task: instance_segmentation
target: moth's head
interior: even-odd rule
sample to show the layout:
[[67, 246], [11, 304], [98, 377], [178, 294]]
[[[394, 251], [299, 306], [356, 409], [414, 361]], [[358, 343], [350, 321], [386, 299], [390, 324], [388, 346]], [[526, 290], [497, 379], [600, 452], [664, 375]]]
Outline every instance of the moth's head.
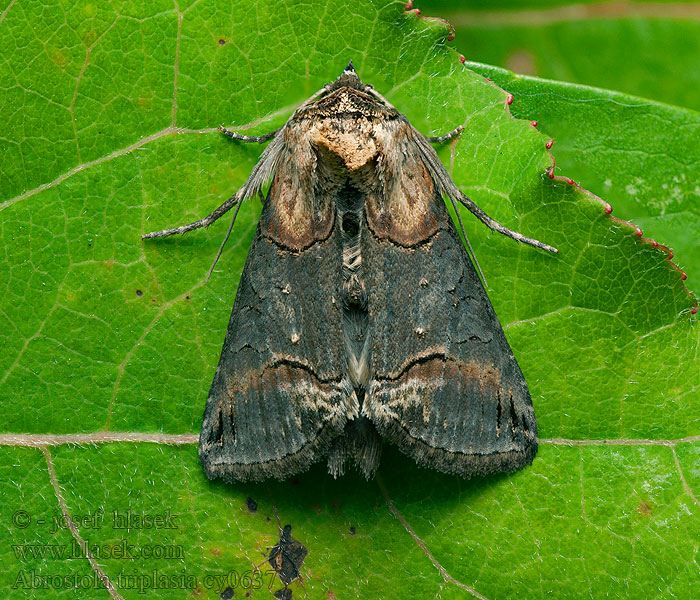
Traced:
[[363, 118], [391, 118], [398, 115], [397, 110], [375, 91], [371, 85], [362, 83], [353, 66], [351, 60], [339, 77], [331, 83], [325, 85], [321, 91], [306, 102], [296, 113], [297, 118], [334, 118], [340, 120]]
[[352, 61], [350, 61], [341, 74], [335, 81], [325, 86], [326, 91], [329, 93], [333, 92], [344, 87], [356, 89], [367, 93], [371, 88], [371, 86], [362, 83], [354, 68]]

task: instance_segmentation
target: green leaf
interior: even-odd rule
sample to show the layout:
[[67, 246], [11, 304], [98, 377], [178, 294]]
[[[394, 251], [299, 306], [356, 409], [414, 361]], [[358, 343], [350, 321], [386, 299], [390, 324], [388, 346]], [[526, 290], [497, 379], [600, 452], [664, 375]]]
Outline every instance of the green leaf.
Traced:
[[[5, 118], [0, 208], [4, 243], [0, 379], [0, 401], [4, 411], [1, 512], [7, 566], [0, 578], [6, 597], [218, 598], [226, 586], [262, 599], [283, 586], [265, 560], [285, 524], [310, 552], [292, 586], [294, 597], [600, 597], [693, 597], [697, 579], [699, 459], [698, 333], [691, 311], [697, 306], [664, 250], [637, 236], [635, 228], [606, 215], [604, 202], [559, 177], [549, 179], [548, 137], [510, 115], [505, 91], [466, 68], [443, 42], [450, 29], [393, 3], [365, 0], [350, 5], [209, 2], [169, 5], [10, 3], [0, 20], [3, 86], [0, 112]], [[489, 232], [464, 213], [465, 226], [489, 283], [489, 294], [531, 388], [542, 445], [532, 466], [520, 473], [464, 480], [418, 469], [408, 458], [387, 447], [377, 481], [366, 482], [353, 474], [332, 481], [321, 464], [291, 482], [229, 485], [207, 481], [197, 460], [196, 437], [240, 275], [259, 213], [256, 200], [243, 207], [232, 239], [208, 284], [206, 274], [228, 225], [223, 222], [181, 238], [143, 243], [141, 233], [194, 220], [213, 210], [243, 182], [262, 150], [224, 139], [214, 130], [220, 123], [261, 133], [281, 125], [297, 104], [338, 74], [351, 58], [358, 71], [428, 136], [466, 126], [458, 141], [439, 150], [459, 186], [499, 222], [560, 248], [555, 257]], [[604, 102], [590, 118], [601, 119], [591, 135], [607, 139], [620, 128], [619, 112], [602, 119]], [[560, 90], [556, 84], [522, 79], [512, 109], [530, 92]], [[648, 176], [649, 194], [661, 196], [665, 180], [655, 171]], [[681, 156], [683, 141], [668, 134], [668, 156]], [[68, 559], [58, 557], [82, 542], [87, 548]], [[66, 528], [63, 513], [75, 518]]]
[[489, 66], [469, 63], [469, 67], [509, 90], [517, 99], [510, 108], [518, 118], [538, 120], [538, 129], [556, 139], [553, 149], [557, 160], [557, 172], [573, 178], [585, 188], [606, 199], [614, 208], [614, 214], [624, 219], [631, 220], [649, 236], [670, 247], [675, 254], [674, 261], [687, 271], [690, 289], [698, 289], [698, 273], [700, 269], [700, 247], [697, 242], [700, 232], [700, 176], [693, 167], [700, 159], [700, 153], [695, 142], [700, 132], [700, 114], [694, 111], [660, 104], [614, 92], [521, 76]]
[[425, 13], [443, 16], [454, 26], [456, 33], [454, 45], [471, 61], [503, 67], [521, 74], [605, 88], [698, 110], [700, 106], [700, 77], [695, 58], [700, 50], [700, 28], [696, 2], [659, 3], [644, 1], [621, 3], [593, 2], [589, 3], [545, 2], [530, 0], [512, 3], [441, 0], [423, 0], [419, 6]]

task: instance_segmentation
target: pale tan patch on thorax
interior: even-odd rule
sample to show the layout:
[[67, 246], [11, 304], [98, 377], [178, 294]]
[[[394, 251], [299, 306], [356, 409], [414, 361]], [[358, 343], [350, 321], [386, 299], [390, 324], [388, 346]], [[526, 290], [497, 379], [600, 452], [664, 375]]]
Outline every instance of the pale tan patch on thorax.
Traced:
[[362, 167], [374, 159], [378, 152], [377, 145], [372, 135], [372, 124], [364, 118], [356, 119], [334, 120], [326, 119], [315, 124], [311, 138], [311, 142], [326, 149], [340, 158], [348, 170], [354, 171]]

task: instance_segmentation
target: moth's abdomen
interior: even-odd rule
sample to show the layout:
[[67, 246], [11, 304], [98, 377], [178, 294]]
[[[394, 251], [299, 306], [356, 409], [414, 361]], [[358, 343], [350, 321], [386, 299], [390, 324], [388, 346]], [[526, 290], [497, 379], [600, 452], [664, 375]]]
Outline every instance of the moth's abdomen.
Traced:
[[343, 325], [348, 375], [356, 392], [363, 395], [369, 381], [370, 369], [370, 362], [368, 338], [368, 330], [369, 320], [367, 308], [367, 291], [365, 287], [360, 240], [361, 236], [361, 222], [364, 204], [362, 195], [349, 183], [339, 193], [338, 204], [338, 221], [341, 229], [342, 251], [342, 284], [341, 295], [343, 311]]
[[368, 306], [368, 291], [365, 285], [361, 239], [367, 232], [363, 227], [364, 213], [364, 195], [347, 181], [337, 196], [337, 222], [340, 229], [342, 248], [342, 277], [340, 294], [343, 314], [343, 328], [347, 376], [355, 397], [359, 414], [347, 422], [344, 433], [335, 442], [329, 455], [329, 470], [335, 476], [343, 473], [345, 460], [350, 459], [366, 477], [371, 477], [378, 467], [380, 452], [380, 439], [374, 425], [361, 413], [366, 391], [371, 377], [371, 348]]

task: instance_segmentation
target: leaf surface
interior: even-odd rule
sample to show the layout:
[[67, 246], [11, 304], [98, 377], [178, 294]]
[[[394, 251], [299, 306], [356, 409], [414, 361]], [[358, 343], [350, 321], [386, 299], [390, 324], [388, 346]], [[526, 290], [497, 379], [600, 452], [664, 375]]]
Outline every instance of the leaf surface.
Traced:
[[[698, 491], [698, 332], [691, 311], [697, 306], [667, 254], [606, 213], [606, 203], [560, 177], [549, 179], [548, 137], [510, 114], [505, 91], [464, 66], [444, 41], [450, 30], [395, 3], [362, 1], [352, 4], [194, 2], [185, 4], [44, 5], [30, 2], [9, 4], [0, 25], [4, 90], [0, 105], [6, 124], [0, 206], [5, 255], [0, 266], [4, 327], [0, 329], [0, 401], [4, 410], [2, 519], [8, 567], [0, 577], [9, 598], [22, 598], [38, 587], [45, 597], [74, 597], [78, 586], [89, 597], [219, 598], [226, 589], [264, 599], [283, 586], [264, 560], [286, 524], [309, 551], [299, 580], [290, 585], [295, 597], [583, 597], [604, 595], [691, 598], [697, 581]], [[266, 132], [281, 125], [297, 104], [337, 76], [351, 58], [363, 80], [373, 84], [426, 135], [438, 135], [464, 124], [461, 138], [439, 150], [457, 184], [497, 221], [560, 248], [555, 257], [489, 232], [464, 213], [465, 226], [489, 284], [489, 294], [532, 391], [542, 444], [533, 466], [520, 473], [464, 481], [419, 469], [388, 447], [377, 481], [365, 482], [352, 474], [334, 482], [320, 465], [291, 482], [233, 486], [207, 482], [198, 462], [195, 441], [239, 279], [260, 209], [254, 200], [241, 210], [234, 235], [208, 284], [205, 277], [228, 224], [223, 222], [181, 238], [142, 243], [141, 233], [196, 220], [216, 207], [244, 181], [262, 150], [223, 139], [214, 129], [222, 122], [236, 130]], [[72, 560], [40, 556], [46, 547], [67, 549], [82, 541], [88, 549]], [[606, 137], [620, 126], [613, 113], [594, 133]], [[529, 89], [555, 84], [523, 80], [513, 109]], [[64, 511], [75, 517], [71, 527], [60, 526]]]

